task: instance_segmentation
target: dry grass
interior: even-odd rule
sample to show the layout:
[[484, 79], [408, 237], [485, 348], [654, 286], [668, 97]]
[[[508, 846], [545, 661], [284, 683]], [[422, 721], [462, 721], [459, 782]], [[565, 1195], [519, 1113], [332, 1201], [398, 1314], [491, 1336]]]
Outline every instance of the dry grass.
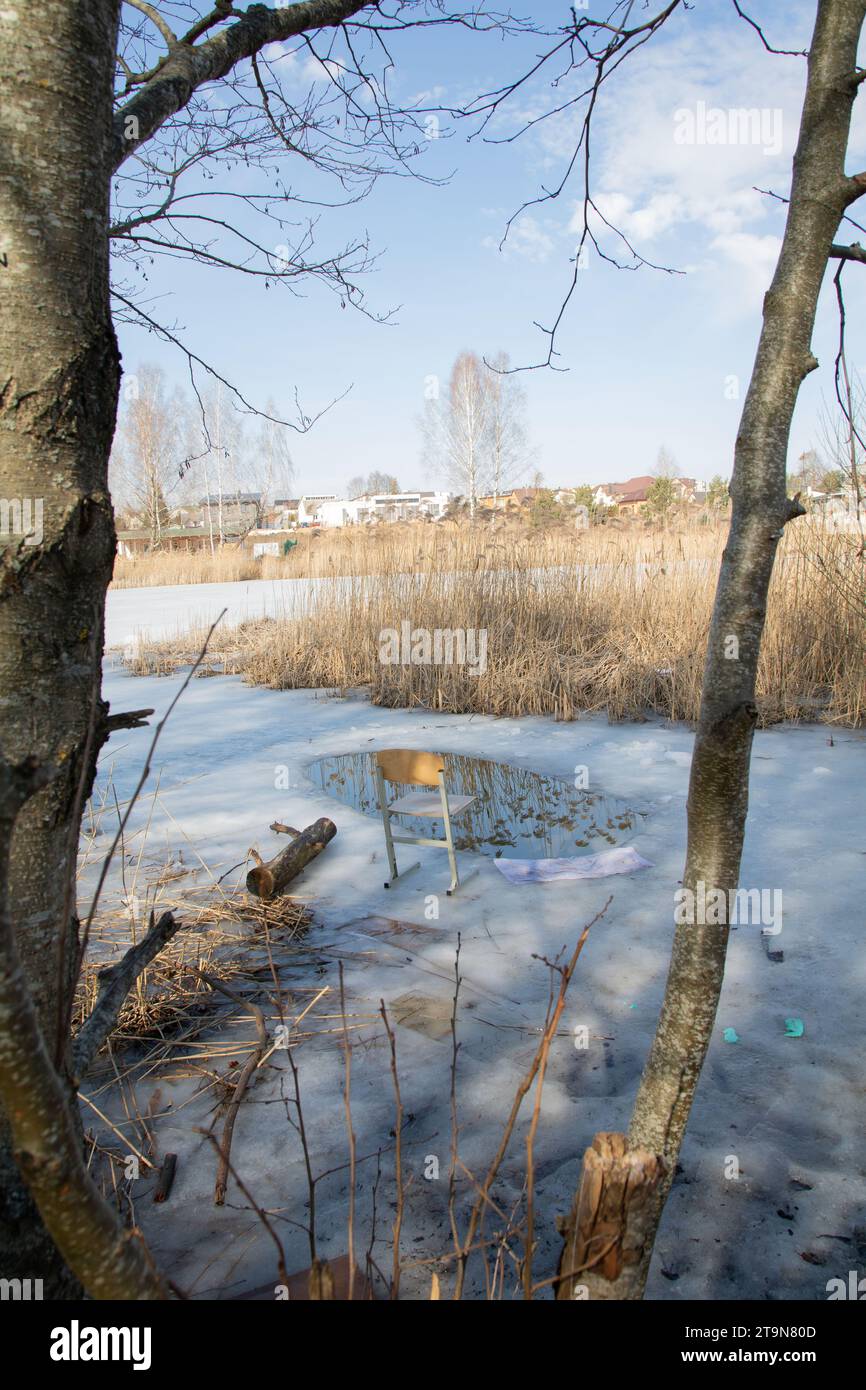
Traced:
[[209, 550], [144, 553], [131, 558], [117, 556], [112, 583], [117, 588], [300, 578], [307, 577], [326, 578], [338, 575], [365, 574], [398, 569], [404, 565], [433, 566], [448, 549], [456, 528], [448, 524], [415, 523], [340, 530], [303, 529], [295, 533], [296, 547], [286, 556], [253, 558], [251, 546], [228, 544], [211, 554]]
[[[394, 707], [421, 705], [439, 710], [513, 716], [547, 714], [568, 721], [583, 712], [604, 711], [613, 719], [641, 718], [651, 711], [678, 721], [697, 718], [705, 645], [724, 533], [708, 527], [656, 534], [600, 528], [587, 532], [516, 533], [429, 527], [382, 539], [374, 574], [352, 567], [349, 541], [334, 562], [358, 578], [316, 588], [293, 619], [261, 620], [217, 635], [211, 669], [243, 673], [248, 681], [274, 688], [369, 688], [373, 702]], [[857, 537], [830, 533], [805, 518], [786, 530], [775, 568], [758, 680], [761, 723], [803, 719], [859, 725], [866, 714], [864, 608], [866, 577]], [[487, 633], [487, 669], [474, 676], [465, 665], [386, 665], [379, 661], [380, 633], [404, 622], [427, 629], [484, 629]], [[132, 667], [138, 671], [169, 670], [189, 659], [200, 634], [169, 647], [142, 648]]]
[[254, 558], [250, 547], [228, 543], [212, 555], [209, 550], [143, 553], [133, 558], [116, 557], [112, 586], [117, 588], [302, 578], [314, 578], [432, 571], [453, 566], [469, 555], [488, 566], [497, 556], [512, 555], [525, 564], [550, 565], [581, 550], [591, 556], [597, 549], [626, 543], [629, 549], [642, 550], [679, 539], [685, 546], [702, 545], [713, 528], [697, 524], [694, 518], [682, 518], [664, 532], [654, 531], [636, 518], [618, 520], [605, 527], [582, 533], [564, 525], [536, 528], [523, 518], [498, 518], [494, 530], [487, 522], [471, 532], [465, 523], [445, 522], [390, 523], [377, 526], [298, 530], [294, 535], [298, 545], [287, 556]]
[[[286, 896], [266, 904], [242, 892], [226, 893], [211, 888], [188, 891], [177, 900], [161, 899], [160, 909], [172, 908], [185, 924], [141, 975], [125, 1001], [110, 1040], [121, 1051], [133, 1046], [144, 1050], [139, 1059], [149, 1065], [177, 1054], [177, 1049], [191, 1046], [225, 1004], [202, 979], [199, 971], [230, 985], [235, 981], [260, 988], [270, 980], [273, 960], [283, 964], [304, 949], [303, 940], [311, 917], [307, 907]], [[90, 953], [84, 965], [75, 1002], [74, 1022], [76, 1029], [91, 1012], [96, 999], [99, 970], [131, 946], [136, 936], [127, 914], [107, 913], [94, 924]]]
[[[212, 555], [207, 551], [161, 551], [129, 557], [117, 556], [111, 585], [116, 588], [131, 588], [199, 583], [236, 582], [276, 576], [263, 574], [263, 562], [254, 559], [251, 550], [240, 547], [226, 545]], [[277, 560], [280, 570], [278, 577], [291, 577], [287, 562]], [[275, 564], [270, 557], [268, 563]]]

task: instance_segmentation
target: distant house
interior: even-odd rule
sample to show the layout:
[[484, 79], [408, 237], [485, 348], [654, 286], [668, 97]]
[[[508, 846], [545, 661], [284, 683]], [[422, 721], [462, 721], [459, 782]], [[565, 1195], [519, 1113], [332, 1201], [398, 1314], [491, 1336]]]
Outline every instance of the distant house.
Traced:
[[538, 496], [548, 490], [543, 488], [523, 487], [519, 488], [507, 488], [497, 495], [491, 494], [479, 497], [476, 504], [482, 508], [488, 509], [511, 510], [531, 507]]
[[260, 493], [235, 493], [228, 494], [209, 496], [202, 499], [199, 505], [201, 509], [201, 525], [208, 530], [218, 531], [221, 524], [223, 533], [238, 533], [248, 529], [256, 524], [260, 517], [262, 509], [262, 497]]
[[509, 503], [510, 491], [507, 490], [501, 493], [485, 495], [477, 498], [477, 504], [479, 508], [490, 510], [505, 510]]
[[315, 514], [318, 523], [327, 527], [337, 527], [356, 524], [367, 525], [382, 522], [408, 521], [424, 517], [436, 519], [442, 516], [447, 508], [449, 497], [448, 492], [422, 491], [395, 493], [369, 494], [350, 499], [326, 498], [319, 506]]
[[513, 489], [509, 498], [509, 505], [521, 508], [531, 507], [540, 494], [547, 490], [536, 487], [523, 487]]
[[284, 529], [297, 525], [300, 502], [300, 498], [274, 498], [273, 509], [276, 518], [273, 529]]
[[679, 488], [683, 500], [699, 504], [703, 504], [706, 500], [708, 489], [707, 481], [688, 478], [676, 478], [675, 482]]
[[805, 501], [810, 511], [817, 515], [829, 529], [840, 531], [848, 530], [862, 532], [866, 523], [866, 500], [859, 499], [855, 489], [846, 483], [842, 488], [829, 492], [807, 486], [801, 500]]
[[597, 505], [615, 506], [627, 511], [646, 503], [650, 488], [655, 480], [652, 475], [640, 475], [622, 482], [616, 482], [599, 485], [595, 490], [594, 499]]
[[[635, 511], [647, 502], [651, 487], [658, 479], [652, 475], [640, 475], [621, 482], [615, 482], [593, 485], [593, 500], [596, 506], [616, 507], [624, 512]], [[672, 478], [680, 501], [697, 502], [705, 498], [707, 490], [706, 483], [687, 478]]]
[[327, 503], [337, 502], [336, 494], [321, 494], [319, 495], [305, 495], [299, 499], [297, 511], [297, 524], [301, 526], [308, 526], [322, 523], [318, 515], [320, 508]]
[[200, 526], [190, 527], [171, 526], [162, 528], [156, 543], [149, 528], [141, 527], [117, 530], [117, 553], [124, 558], [132, 558], [155, 548], [164, 551], [192, 551], [204, 549], [209, 543], [209, 533]]

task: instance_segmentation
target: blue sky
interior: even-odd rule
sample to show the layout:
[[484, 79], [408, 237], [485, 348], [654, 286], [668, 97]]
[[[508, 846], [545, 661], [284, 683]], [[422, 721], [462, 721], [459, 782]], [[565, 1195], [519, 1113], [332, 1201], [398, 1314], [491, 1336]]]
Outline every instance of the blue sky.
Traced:
[[[546, 481], [559, 484], [611, 480], [652, 471], [661, 444], [671, 452], [684, 476], [730, 475], [737, 424], [759, 332], [762, 298], [771, 277], [783, 224], [783, 206], [752, 191], [754, 184], [787, 194], [805, 76], [804, 59], [769, 55], [727, 0], [696, 0], [695, 8], [674, 18], [611, 79], [594, 122], [592, 194], [644, 257], [686, 272], [618, 271], [590, 254], [558, 340], [560, 372], [525, 372], [531, 437]], [[309, 414], [351, 386], [351, 392], [306, 435], [290, 437], [298, 492], [340, 491], [349, 477], [379, 468], [396, 474], [404, 487], [437, 483], [422, 467], [418, 422], [429, 376], [445, 377], [460, 350], [507, 351], [515, 365], [537, 362], [546, 345], [532, 321], [550, 322], [571, 277], [579, 186], [525, 214], [500, 252], [505, 220], [520, 204], [557, 180], [574, 142], [574, 121], [562, 117], [507, 145], [467, 141], [471, 126], [458, 126], [452, 137], [429, 142], [422, 167], [431, 175], [453, 175], [443, 188], [407, 179], [381, 179], [365, 203], [321, 215], [320, 244], [335, 249], [346, 236], [367, 231], [382, 259], [363, 285], [371, 308], [382, 311], [401, 304], [394, 326], [377, 326], [311, 282], [301, 299], [243, 276], [164, 259], [148, 269], [149, 312], [176, 326], [186, 342], [258, 405], [273, 397], [289, 411], [296, 388]], [[393, 43], [398, 91], [448, 104], [507, 80], [537, 44], [427, 29]], [[803, 386], [792, 437], [790, 461], [817, 441], [821, 399], [830, 400], [838, 321], [828, 274], [813, 342], [821, 367]], [[696, 112], [704, 109], [763, 108], [767, 124], [761, 140], [721, 145], [679, 143], [683, 111]], [[814, 18], [814, 3], [752, 1], [748, 9], [776, 47], [805, 48]], [[157, 360], [172, 381], [185, 382], [187, 366], [176, 350], [133, 327], [120, 325], [125, 370]], [[846, 269], [850, 361], [865, 368], [863, 268]], [[508, 105], [491, 133], [506, 136], [553, 99], [541, 83]], [[310, 84], [307, 59], [286, 52], [281, 69], [300, 92]], [[856, 111], [848, 169], [866, 160], [866, 120]], [[553, 27], [568, 11], [558, 0], [541, 0], [530, 12]]]

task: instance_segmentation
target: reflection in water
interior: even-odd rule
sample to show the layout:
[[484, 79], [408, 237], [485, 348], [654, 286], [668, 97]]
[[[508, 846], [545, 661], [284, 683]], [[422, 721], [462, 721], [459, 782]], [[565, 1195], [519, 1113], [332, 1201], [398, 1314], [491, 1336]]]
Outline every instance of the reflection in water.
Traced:
[[[503, 763], [455, 754], [445, 754], [445, 781], [450, 794], [472, 794], [478, 799], [460, 816], [452, 819], [456, 848], [511, 858], [556, 858], [597, 852], [610, 846], [626, 843], [646, 813], [629, 808], [624, 802], [593, 791], [576, 789], [564, 778], [552, 777]], [[365, 813], [378, 817], [373, 752], [358, 752], [320, 759], [309, 768], [311, 779], [337, 799]], [[411, 834], [440, 837], [445, 833], [441, 821], [401, 815], [398, 822]], [[406, 790], [392, 786], [390, 799]]]

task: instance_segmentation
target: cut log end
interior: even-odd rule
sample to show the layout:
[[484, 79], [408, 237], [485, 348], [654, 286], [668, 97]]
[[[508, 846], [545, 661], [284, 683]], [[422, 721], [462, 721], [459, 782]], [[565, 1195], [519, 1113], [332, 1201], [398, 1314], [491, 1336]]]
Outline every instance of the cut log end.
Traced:
[[255, 868], [248, 873], [246, 882], [248, 891], [260, 898], [268, 898], [274, 895], [274, 879], [272, 874], [265, 864]]

